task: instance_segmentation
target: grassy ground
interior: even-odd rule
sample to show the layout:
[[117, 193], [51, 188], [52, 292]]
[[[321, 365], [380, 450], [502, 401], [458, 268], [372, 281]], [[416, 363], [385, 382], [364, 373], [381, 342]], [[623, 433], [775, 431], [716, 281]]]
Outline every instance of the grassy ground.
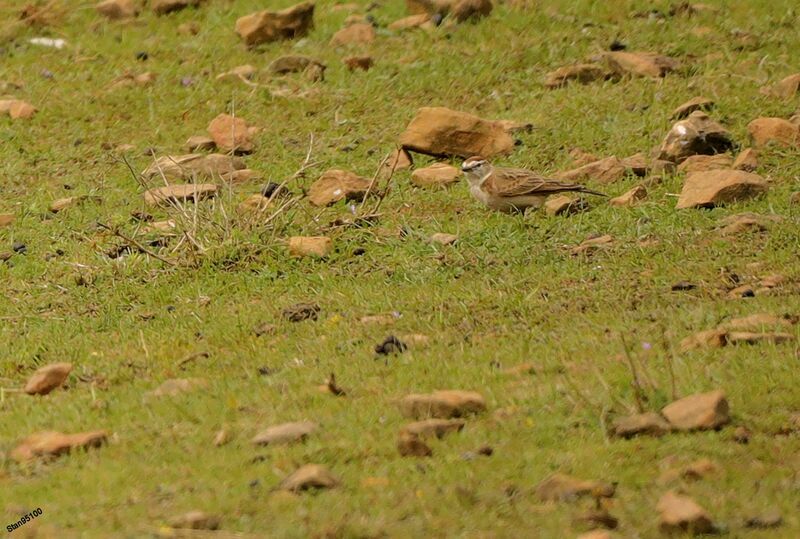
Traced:
[[[23, 509], [43, 508], [43, 515], [27, 527], [46, 536], [141, 537], [177, 515], [196, 508], [222, 516], [222, 529], [268, 537], [571, 537], [580, 531], [572, 520], [592, 503], [541, 504], [532, 489], [553, 471], [619, 483], [610, 511], [620, 519], [619, 537], [657, 536], [656, 501], [666, 489], [679, 485], [705, 507], [730, 537], [797, 537], [800, 533], [800, 436], [776, 434], [800, 408], [797, 343], [676, 353], [679, 339], [739, 314], [800, 312], [796, 287], [744, 300], [728, 300], [722, 275], [733, 271], [746, 283], [776, 272], [798, 280], [798, 207], [788, 204], [800, 176], [799, 151], [771, 149], [764, 154], [758, 171], [773, 182], [767, 197], [708, 211], [674, 211], [682, 177], [669, 176], [637, 207], [621, 209], [597, 203], [589, 212], [565, 218], [489, 214], [469, 197], [464, 184], [433, 193], [412, 187], [407, 170], [397, 173], [376, 227], [333, 231], [336, 252], [325, 261], [290, 259], [276, 238], [317, 232], [306, 201], [285, 214], [276, 230], [248, 229], [209, 247], [205, 256], [174, 268], [139, 253], [113, 260], [104, 254], [120, 241], [95, 224], [99, 221], [133, 231], [129, 212], [143, 209], [141, 189], [110, 147], [132, 143], [131, 164], [140, 171], [151, 161], [144, 148], [175, 154], [188, 136], [201, 133], [214, 115], [231, 110], [264, 129], [247, 164], [277, 182], [299, 169], [313, 135], [313, 171], [290, 187], [298, 193], [327, 168], [344, 168], [370, 177], [418, 107], [435, 104], [497, 118], [531, 122], [537, 127], [503, 163], [550, 172], [570, 167], [568, 150], [577, 146], [600, 155], [626, 156], [659, 145], [674, 107], [697, 94], [717, 100], [716, 117], [746, 146], [746, 124], [756, 116], [790, 116], [799, 103], [761, 96], [757, 88], [797, 71], [798, 7], [788, 0], [726, 4], [721, 12], [656, 20], [630, 17], [642, 2], [538, 2], [523, 7], [499, 6], [487, 20], [444, 30], [397, 35], [383, 30], [367, 50], [377, 61], [372, 71], [349, 73], [328, 41], [349, 14], [318, 1], [314, 31], [306, 38], [247, 51], [232, 31], [235, 18], [265, 6], [257, 0], [219, 1], [162, 18], [146, 12], [131, 24], [104, 23], [86, 2], [76, 2], [47, 29], [21, 27], [13, 22], [26, 1], [12, 0], [5, 12], [0, 79], [24, 85], [10, 92], [40, 109], [28, 122], [0, 118], [0, 212], [18, 216], [12, 227], [0, 228], [0, 252], [22, 241], [28, 252], [0, 265], [0, 388], [19, 388], [37, 366], [61, 360], [76, 365], [67, 388], [40, 399], [7, 392], [0, 404], [0, 456], [32, 431], [106, 429], [112, 434], [107, 447], [24, 468], [0, 457], [0, 519], [12, 523]], [[671, 366], [678, 396], [724, 387], [732, 407], [733, 425], [717, 432], [618, 441], [603, 434], [610, 418], [636, 408], [622, 337], [646, 377], [647, 408], [657, 410], [672, 399]], [[432, 459], [400, 458], [394, 443], [404, 421], [393, 403], [407, 393], [449, 388], [476, 390], [486, 396], [489, 412], [469, 421], [463, 432], [432, 443]], [[616, 38], [633, 50], [653, 50], [681, 58], [690, 66], [686, 73], [658, 81], [635, 79], [546, 91], [540, 83], [545, 72], [602, 51]], [[329, 65], [324, 83], [260, 76], [261, 89], [214, 80], [216, 75], [245, 62], [264, 69], [273, 58], [289, 52], [313, 55]], [[325, 463], [343, 483], [339, 489], [296, 497], [273, 492], [273, 487], [298, 464]], [[251, 446], [250, 437], [270, 424], [314, 419], [322, 428], [304, 444], [263, 450]], [[744, 210], [785, 217], [767, 232], [724, 240], [713, 230], [718, 219]], [[657, 481], [663, 469], [707, 457], [722, 469], [706, 480], [663, 485]], [[372, 347], [388, 335], [425, 334], [431, 343], [396, 357], [376, 359]], [[209, 388], [175, 398], [147, 399], [146, 393], [175, 376], [205, 378]], [[744, 518], [770, 507], [780, 508], [785, 524], [773, 532], [744, 529]], [[571, 257], [567, 248], [601, 232], [615, 237], [612, 248], [589, 257]], [[290, 323], [280, 318], [282, 307], [311, 300], [323, 308], [317, 322]], [[154, 86], [108, 91], [108, 85], [125, 71], [157, 73]], [[86, 194], [103, 198], [52, 216], [46, 210], [53, 199]], [[403, 314], [391, 328], [362, 325], [358, 317], [394, 311]], [[400, 1], [372, 10], [378, 22], [387, 23], [406, 14]], [[63, 37], [70, 45], [60, 52], [27, 44], [28, 37]], [[332, 371], [349, 394], [338, 398], [317, 389]], [[425, 240], [434, 231], [459, 234], [456, 246], [434, 247]], [[260, 187], [257, 183], [235, 187], [225, 198], [231, 206]], [[284, 85], [313, 92], [308, 97], [275, 97], [269, 92]], [[732, 442], [732, 430], [742, 424], [754, 432], [748, 446]], [[495, 455], [465, 461], [462, 454], [489, 443]], [[236, 436], [220, 449], [210, 441], [224, 425]], [[510, 375], [502, 371], [527, 361], [537, 365], [533, 374]], [[323, 211], [321, 224], [349, 214], [344, 204]], [[251, 328], [265, 322], [278, 326], [273, 336], [256, 337]], [[197, 20], [198, 36], [178, 35], [177, 25]], [[670, 285], [684, 279], [699, 285], [691, 292], [671, 292]], [[629, 178], [605, 189], [615, 196], [638, 182]], [[179, 360], [197, 351], [210, 354], [180, 367]]]

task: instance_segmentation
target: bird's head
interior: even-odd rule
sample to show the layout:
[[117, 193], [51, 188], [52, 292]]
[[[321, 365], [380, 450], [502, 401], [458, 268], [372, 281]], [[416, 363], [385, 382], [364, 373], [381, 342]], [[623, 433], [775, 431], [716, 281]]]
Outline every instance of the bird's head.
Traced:
[[464, 174], [471, 180], [483, 180], [491, 171], [491, 165], [488, 160], [480, 156], [473, 156], [464, 160], [461, 167]]

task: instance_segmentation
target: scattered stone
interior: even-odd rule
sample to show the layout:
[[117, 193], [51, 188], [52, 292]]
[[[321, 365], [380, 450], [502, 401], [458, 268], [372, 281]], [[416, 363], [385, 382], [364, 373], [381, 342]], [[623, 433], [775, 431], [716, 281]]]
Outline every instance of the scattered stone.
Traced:
[[429, 240], [434, 243], [437, 243], [443, 245], [449, 245], [453, 244], [458, 240], [458, 236], [456, 235], [444, 233], [435, 233], [430, 236]]
[[419, 109], [414, 117], [399, 138], [400, 145], [407, 150], [437, 156], [457, 156], [465, 158], [475, 155], [479, 155], [489, 158], [497, 155], [510, 153], [514, 147], [514, 141], [501, 122], [485, 120], [473, 115], [440, 107], [424, 107]]
[[453, 4], [450, 10], [450, 16], [458, 22], [465, 22], [471, 20], [476, 20], [488, 16], [492, 12], [493, 6], [491, 0], [456, 0]]
[[797, 95], [800, 90], [800, 73], [796, 73], [786, 77], [774, 85], [764, 87], [760, 90], [762, 94], [785, 99], [789, 99]]
[[576, 539], [613, 539], [611, 533], [605, 530], [594, 530], [584, 533], [580, 534]]
[[196, 136], [193, 136], [188, 139], [184, 145], [184, 148], [190, 153], [202, 151], [214, 151], [216, 148], [216, 144], [212, 138], [200, 135]]
[[745, 528], [758, 529], [768, 529], [780, 527], [783, 523], [782, 515], [777, 508], [772, 508], [762, 513], [745, 518]]
[[679, 61], [673, 58], [655, 53], [649, 52], [631, 52], [617, 51], [615, 52], [608, 52], [604, 54], [605, 61], [614, 72], [620, 75], [633, 75], [649, 77], [663, 77], [667, 74], [678, 69], [681, 65]]
[[746, 344], [750, 345], [766, 343], [776, 344], [780, 344], [794, 340], [794, 335], [787, 333], [760, 333], [740, 331], [731, 331], [727, 337], [727, 343], [733, 345], [742, 344]]
[[194, 378], [187, 379], [169, 379], [165, 381], [157, 388], [148, 394], [153, 397], [174, 396], [200, 389], [206, 388], [208, 385], [204, 379]]
[[108, 435], [106, 431], [95, 431], [72, 434], [65, 434], [54, 431], [42, 431], [28, 436], [15, 448], [8, 454], [11, 458], [19, 462], [24, 462], [32, 460], [38, 457], [45, 458], [52, 458], [66, 454], [75, 449], [84, 449], [100, 447], [107, 441]]
[[191, 22], [182, 23], [177, 27], [177, 31], [179, 35], [189, 36], [193, 36], [198, 34], [200, 30], [200, 25], [194, 21], [189, 21]]
[[303, 257], [307, 256], [320, 257], [325, 257], [333, 251], [333, 243], [331, 238], [324, 236], [305, 237], [303, 236], [295, 236], [289, 238], [288, 246], [290, 255], [294, 257]]
[[623, 178], [626, 173], [626, 168], [617, 157], [613, 156], [589, 163], [572, 170], [556, 173], [553, 178], [563, 181], [570, 182], [577, 182], [591, 180], [603, 184], [610, 184]]
[[749, 172], [754, 172], [758, 166], [758, 155], [757, 151], [751, 148], [746, 148], [739, 153], [733, 163], [732, 168], [736, 170], [741, 170]]
[[286, 319], [292, 322], [298, 322], [308, 320], [316, 321], [318, 319], [318, 315], [321, 310], [320, 305], [309, 303], [298, 303], [285, 308], [282, 312], [282, 316]]
[[163, 179], [191, 180], [203, 178], [218, 178], [237, 170], [245, 169], [244, 163], [240, 158], [219, 154], [187, 154], [178, 156], [163, 156], [158, 158], [141, 173], [147, 181], [154, 178]]
[[683, 479], [694, 480], [699, 480], [715, 474], [720, 471], [719, 465], [715, 462], [707, 458], [703, 458], [693, 462], [680, 470], [680, 475]]
[[401, 31], [416, 28], [420, 28], [431, 22], [431, 16], [427, 13], [422, 13], [420, 14], [412, 15], [400, 19], [393, 22], [388, 25], [388, 30]]
[[613, 423], [613, 431], [615, 436], [628, 439], [638, 435], [661, 436], [671, 430], [670, 424], [659, 414], [652, 412], [648, 412], [625, 417], [616, 418]]
[[63, 384], [67, 378], [72, 369], [72, 363], [61, 362], [44, 366], [38, 369], [31, 377], [28, 381], [24, 389], [25, 393], [32, 395], [46, 395]]
[[659, 529], [665, 533], [687, 532], [693, 534], [701, 534], [714, 532], [714, 528], [709, 514], [692, 499], [670, 491], [663, 495], [657, 505], [657, 509], [660, 513]]
[[601, 528], [616, 529], [618, 525], [618, 519], [613, 516], [605, 509], [591, 509], [577, 516], [574, 520], [575, 525], [579, 527], [591, 529]]
[[431, 448], [417, 435], [406, 431], [401, 431], [397, 440], [397, 449], [401, 456], [406, 457], [425, 457], [432, 456], [433, 453]]
[[229, 81], [246, 81], [251, 80], [254, 78], [258, 71], [254, 66], [247, 64], [235, 67], [226, 72], [217, 75], [216, 80]]
[[742, 285], [734, 288], [729, 291], [727, 295], [730, 299], [750, 298], [755, 296], [755, 292], [753, 288], [749, 285]]
[[405, 170], [411, 168], [413, 165], [413, 160], [410, 154], [404, 149], [400, 148], [392, 152], [386, 160], [384, 164], [384, 171], [391, 173], [393, 167], [394, 171], [401, 170]]
[[385, 338], [381, 343], [375, 346], [375, 352], [380, 355], [391, 355], [405, 352], [408, 347], [403, 341], [392, 335]]
[[374, 59], [370, 56], [349, 56], [343, 59], [343, 61], [346, 66], [350, 71], [354, 71], [358, 69], [365, 71], [369, 70], [374, 64]]
[[265, 335], [274, 335], [277, 331], [277, 326], [270, 323], [265, 322], [259, 324], [253, 328], [253, 332], [256, 337], [261, 337]]
[[416, 419], [433, 418], [441, 418], [445, 419], [462, 417], [486, 411], [486, 404], [484, 399], [479, 393], [459, 390], [442, 390], [427, 394], [409, 394], [399, 402], [399, 407], [403, 416]]
[[756, 119], [750, 122], [747, 127], [750, 136], [755, 147], [763, 147], [771, 143], [775, 143], [779, 146], [788, 147], [795, 147], [800, 146], [800, 126], [781, 118], [767, 117]]
[[215, 447], [220, 447], [225, 445], [231, 441], [232, 435], [230, 430], [226, 428], [222, 428], [214, 435], [213, 443]]
[[231, 116], [223, 113], [214, 118], [210, 123], [207, 130], [217, 147], [226, 152], [243, 153], [248, 153], [252, 152], [255, 146], [251, 138], [253, 130], [243, 118]]
[[425, 188], [450, 185], [459, 181], [462, 175], [461, 171], [457, 168], [445, 163], [435, 163], [430, 166], [413, 171], [411, 175], [411, 180], [414, 185]]
[[270, 427], [257, 435], [251, 440], [256, 445], [280, 445], [303, 441], [318, 428], [316, 423], [305, 421], [307, 422], [296, 422], [286, 423]]
[[167, 14], [184, 9], [191, 6], [196, 7], [206, 1], [204, 0], [151, 0], [151, 9], [158, 15], [162, 15]]
[[76, 205], [80, 201], [81, 197], [68, 197], [66, 198], [58, 199], [52, 202], [48, 208], [51, 213], [58, 213], [68, 208]]
[[711, 155], [732, 150], [733, 144], [730, 133], [718, 123], [713, 120], [703, 111], [695, 111], [690, 114], [688, 118], [676, 122], [666, 136], [660, 149], [658, 159], [680, 163], [689, 156], [701, 154]]
[[98, 13], [112, 20], [120, 20], [135, 17], [138, 13], [137, 6], [134, 0], [104, 0], [95, 5], [95, 8]]
[[722, 427], [730, 421], [728, 402], [722, 390], [715, 390], [710, 392], [691, 395], [673, 402], [662, 409], [662, 414], [675, 429], [685, 431], [715, 429]]
[[588, 63], [565, 66], [547, 74], [544, 81], [544, 86], [551, 89], [559, 88], [565, 86], [571, 82], [576, 82], [582, 84], [587, 84], [594, 81], [608, 78], [609, 74], [604, 67], [597, 64]]
[[650, 169], [647, 160], [647, 156], [642, 153], [638, 153], [631, 156], [621, 159], [620, 162], [627, 172], [640, 177], [646, 176]]
[[335, 33], [329, 44], [333, 47], [357, 44], [368, 44], [374, 42], [376, 36], [375, 31], [372, 25], [368, 23], [356, 23], [345, 27]]
[[259, 181], [263, 179], [262, 174], [256, 171], [249, 169], [240, 169], [221, 175], [221, 179], [227, 183], [237, 185], [255, 181]]
[[697, 110], [708, 111], [712, 109], [715, 105], [714, 101], [705, 97], [699, 96], [693, 98], [677, 107], [670, 115], [670, 120], [678, 120], [686, 118], [692, 113]]
[[282, 481], [279, 486], [280, 489], [294, 492], [298, 492], [313, 489], [323, 489], [334, 488], [340, 483], [325, 466], [314, 464], [307, 464], [302, 466]]
[[792, 205], [800, 205], [800, 191], [792, 192], [789, 198], [789, 204]]
[[218, 187], [213, 184], [180, 184], [150, 189], [144, 193], [144, 199], [147, 204], [153, 206], [163, 205], [163, 206], [190, 201], [196, 202], [214, 197], [217, 193]]
[[292, 73], [297, 73], [305, 71], [309, 66], [316, 65], [321, 66], [323, 70], [327, 67], [323, 63], [311, 57], [300, 55], [286, 55], [275, 59], [269, 66], [269, 71], [274, 74], [281, 75]]
[[385, 314], [367, 315], [359, 318], [359, 322], [366, 325], [385, 325], [383, 326], [393, 325], [400, 316], [400, 313], [389, 313]]
[[8, 114], [12, 120], [21, 119], [30, 119], [35, 113], [37, 109], [30, 104], [24, 101], [16, 99], [0, 99], [0, 114]]
[[142, 233], [168, 233], [173, 232], [176, 228], [176, 222], [173, 220], [166, 220], [164, 221], [156, 221], [152, 222], [148, 225], [142, 228]]
[[645, 187], [641, 185], [637, 185], [623, 194], [617, 197], [615, 197], [609, 200], [609, 204], [613, 206], [631, 206], [647, 197], [647, 191]]
[[0, 227], [6, 227], [11, 225], [15, 222], [16, 218], [13, 214], [0, 214]]
[[715, 207], [727, 203], [750, 198], [763, 194], [768, 190], [768, 184], [761, 176], [748, 172], [732, 170], [716, 170], [712, 171], [691, 173], [686, 179], [675, 209]]
[[400, 431], [405, 432], [422, 438], [435, 437], [441, 439], [446, 435], [453, 432], [460, 432], [465, 425], [465, 421], [458, 419], [428, 419], [407, 424]]
[[192, 511], [179, 516], [170, 521], [170, 527], [178, 529], [209, 530], [217, 530], [220, 525], [220, 518], [214, 515], [211, 515], [201, 511]]
[[[661, 159], [655, 159], [650, 163], [650, 167], [649, 172], [653, 174], [660, 175], [673, 174], [676, 170], [676, 166], [674, 162]], [[656, 183], [661, 183], [661, 176], [655, 176], [652, 178], [657, 178], [658, 182]]]
[[748, 444], [751, 436], [751, 432], [745, 426], [740, 426], [735, 429], [732, 437], [734, 441], [740, 444]]
[[746, 212], [729, 216], [724, 218], [719, 221], [718, 228], [721, 235], [726, 236], [736, 235], [745, 232], [759, 232], [766, 231], [771, 224], [782, 221], [782, 218], [778, 216], [767, 216]]
[[536, 488], [536, 495], [543, 501], [571, 501], [581, 497], [589, 495], [595, 498], [606, 498], [613, 497], [615, 493], [615, 489], [614, 485], [602, 482], [581, 480], [561, 473], [555, 473], [540, 483]]
[[581, 198], [576, 198], [565, 195], [559, 195], [557, 196], [549, 197], [544, 204], [545, 213], [550, 216], [570, 215], [579, 213], [588, 209], [588, 204]]
[[798, 317], [789, 315], [779, 316], [773, 315], [769, 313], [758, 313], [744, 317], [732, 319], [726, 323], [718, 326], [723, 329], [746, 331], [758, 330], [769, 327], [774, 327], [789, 328], [798, 322]]
[[573, 255], [590, 254], [600, 249], [608, 248], [613, 242], [613, 237], [610, 235], [602, 235], [586, 239], [577, 246], [571, 249], [570, 252]]
[[690, 173], [697, 172], [703, 172], [713, 170], [728, 169], [732, 168], [733, 159], [727, 154], [718, 154], [714, 155], [696, 155], [690, 156], [677, 166], [678, 172]]
[[316, 206], [328, 206], [344, 199], [358, 201], [362, 200], [370, 186], [370, 180], [359, 176], [351, 172], [342, 170], [332, 169], [323, 173], [321, 177], [310, 187], [308, 194], [310, 202]]
[[241, 17], [236, 21], [235, 30], [247, 46], [251, 47], [263, 43], [304, 36], [313, 25], [314, 4], [310, 2], [304, 2], [283, 10], [275, 12], [264, 10]]

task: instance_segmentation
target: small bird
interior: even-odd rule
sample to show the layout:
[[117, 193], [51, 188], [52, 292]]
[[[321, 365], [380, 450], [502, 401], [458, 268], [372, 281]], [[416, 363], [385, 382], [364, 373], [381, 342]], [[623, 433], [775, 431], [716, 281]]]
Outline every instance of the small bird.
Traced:
[[547, 197], [553, 194], [564, 192], [577, 192], [603, 196], [607, 195], [589, 189], [579, 184], [569, 183], [543, 177], [529, 170], [495, 167], [487, 160], [479, 156], [473, 156], [462, 162], [462, 170], [468, 180], [471, 194], [478, 200], [491, 209], [508, 213], [517, 211], [521, 212], [530, 207], [539, 208]]

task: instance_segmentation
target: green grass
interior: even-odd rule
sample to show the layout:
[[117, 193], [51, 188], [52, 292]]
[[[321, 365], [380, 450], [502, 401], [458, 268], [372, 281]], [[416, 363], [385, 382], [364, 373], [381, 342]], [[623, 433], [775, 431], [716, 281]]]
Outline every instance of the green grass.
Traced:
[[[570, 167], [569, 148], [622, 157], [657, 147], [668, 128], [671, 109], [697, 94], [716, 99], [715, 116], [744, 148], [747, 122], [759, 116], [791, 116], [800, 104], [762, 96], [757, 89], [796, 71], [798, 9], [790, 0], [723, 5], [721, 13], [653, 20], [629, 17], [641, 2], [547, 2], [516, 9], [500, 5], [487, 20], [432, 32], [382, 32], [366, 50], [377, 62], [369, 72], [348, 73], [329, 41], [348, 14], [319, 1], [309, 37], [246, 50], [232, 30], [236, 18], [266, 6], [257, 0], [219, 1], [162, 18], [145, 11], [134, 23], [105, 23], [86, 2], [76, 3], [48, 29], [20, 27], [15, 22], [24, 1], [14, 0], [2, 16], [0, 80], [22, 83], [12, 94], [40, 108], [30, 122], [0, 118], [0, 212], [18, 216], [12, 227], [0, 228], [0, 252], [25, 242], [28, 252], [0, 265], [0, 388], [19, 388], [38, 366], [64, 360], [76, 365], [67, 388], [40, 399], [7, 392], [0, 406], [0, 456], [31, 432], [106, 429], [112, 434], [107, 447], [25, 467], [0, 457], [0, 525], [16, 522], [20, 509], [44, 509], [34, 525], [45, 536], [142, 537], [177, 515], [196, 508], [222, 516], [222, 529], [266, 537], [570, 537], [579, 534], [571, 520], [591, 503], [541, 504], [532, 491], [552, 471], [619, 483], [610, 511], [620, 519], [619, 537], [657, 536], [656, 500], [669, 488], [680, 485], [733, 537], [798, 537], [800, 436], [775, 434], [800, 407], [797, 343], [676, 353], [679, 339], [738, 315], [798, 313], [798, 206], [789, 206], [789, 195], [800, 188], [799, 150], [765, 150], [758, 172], [773, 182], [766, 197], [707, 211], [674, 211], [682, 177], [667, 176], [638, 207], [619, 209], [596, 201], [589, 212], [565, 218], [489, 214], [470, 198], [463, 183], [439, 192], [414, 189], [407, 170], [396, 173], [376, 226], [334, 230], [335, 253], [325, 261], [290, 259], [280, 238], [318, 232], [305, 199], [279, 219], [275, 229], [242, 229], [194, 261], [178, 251], [175, 269], [140, 253], [113, 260], [104, 253], [121, 241], [95, 225], [100, 220], [132, 233], [129, 212], [144, 209], [140, 187], [109, 147], [132, 143], [135, 171], [150, 164], [145, 147], [173, 154], [217, 114], [231, 111], [264, 128], [247, 165], [280, 182], [302, 165], [312, 133], [314, 170], [290, 186], [297, 194], [327, 168], [343, 168], [370, 177], [419, 106], [441, 105], [491, 118], [532, 122], [536, 127], [501, 164], [552, 172]], [[603, 427], [615, 415], [633, 412], [635, 400], [621, 335], [651, 382], [645, 389], [648, 409], [657, 410], [671, 400], [670, 363], [679, 396], [724, 387], [732, 407], [733, 424], [718, 431], [622, 441], [606, 438]], [[432, 443], [432, 459], [400, 458], [394, 440], [404, 422], [394, 402], [407, 393], [451, 388], [481, 391], [489, 412], [470, 420], [463, 432]], [[689, 66], [683, 75], [544, 90], [540, 82], [547, 71], [601, 52], [616, 38], [635, 50], [652, 50], [680, 57]], [[260, 88], [216, 81], [216, 75], [246, 62], [261, 69], [286, 52], [308, 54], [328, 64], [324, 83], [259, 75]], [[290, 497], [272, 491], [282, 478], [304, 462], [326, 464], [343, 484], [336, 490]], [[307, 418], [322, 426], [305, 444], [259, 450], [248, 441], [267, 425]], [[783, 216], [768, 232], [724, 240], [713, 230], [719, 218], [745, 211]], [[744, 300], [726, 299], [723, 267], [750, 283], [775, 272], [790, 279], [777, 293]], [[657, 483], [667, 458], [684, 464], [705, 456], [717, 461], [723, 471], [699, 482]], [[431, 343], [396, 357], [376, 359], [372, 348], [388, 335], [425, 334]], [[174, 398], [148, 399], [146, 393], [174, 377], [204, 377], [209, 388]], [[746, 530], [743, 518], [773, 506], [780, 508], [785, 525], [774, 531]], [[283, 307], [312, 300], [323, 308], [318, 321], [293, 324], [280, 318]], [[570, 257], [569, 248], [600, 232], [614, 236], [613, 246], [590, 257]], [[154, 86], [107, 91], [107, 86], [124, 71], [158, 73]], [[103, 198], [52, 216], [46, 209], [54, 199], [83, 194]], [[361, 325], [359, 316], [395, 311], [403, 315], [392, 328]], [[42, 35], [65, 38], [70, 47], [60, 52], [27, 44], [29, 38]], [[384, 25], [406, 14], [398, 1], [372, 11]], [[317, 390], [332, 371], [348, 394], [340, 399]], [[260, 188], [260, 182], [235, 187], [226, 202], [228, 209]], [[431, 246], [425, 238], [436, 231], [460, 235], [453, 247]], [[284, 86], [313, 91], [307, 98], [276, 98], [268, 91]], [[524, 362], [537, 364], [537, 374], [511, 377], [502, 370]], [[322, 225], [350, 213], [342, 203], [320, 212]], [[213, 434], [226, 425], [236, 437], [222, 448], [212, 446]], [[495, 455], [465, 461], [461, 455], [488, 442]], [[199, 36], [179, 36], [174, 28], [193, 19], [201, 25]], [[754, 432], [748, 446], [731, 441], [738, 424]], [[265, 322], [277, 324], [276, 335], [256, 337], [251, 328]], [[757, 46], [739, 47], [734, 28], [756, 36]], [[603, 189], [616, 196], [638, 182], [628, 178]], [[670, 285], [684, 279], [700, 285], [692, 292], [670, 292]], [[211, 354], [179, 368], [180, 359], [200, 350]], [[701, 25], [713, 29], [705, 38], [690, 33]]]

